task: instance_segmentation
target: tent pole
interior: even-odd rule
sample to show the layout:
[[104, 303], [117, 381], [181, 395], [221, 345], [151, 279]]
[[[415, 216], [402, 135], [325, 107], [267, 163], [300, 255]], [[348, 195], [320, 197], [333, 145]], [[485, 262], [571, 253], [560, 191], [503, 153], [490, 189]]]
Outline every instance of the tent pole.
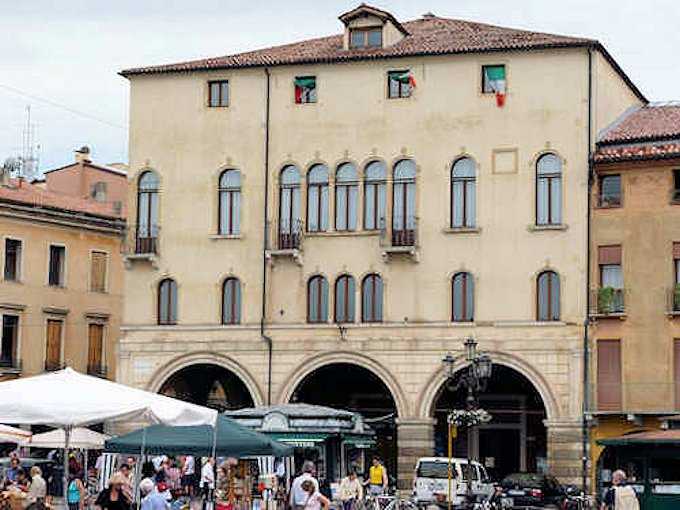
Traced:
[[87, 496], [87, 500], [88, 502], [87, 507], [89, 508], [90, 504], [89, 503], [88, 484], [89, 480], [88, 467], [88, 449], [83, 449], [84, 455], [84, 477], [83, 482], [85, 487], [85, 491]]
[[64, 506], [66, 509], [68, 505], [67, 501], [68, 483], [69, 485], [68, 479], [69, 475], [68, 471], [69, 461], [68, 454], [70, 445], [71, 433], [71, 426], [69, 425], [64, 427], [65, 437], [64, 449], [63, 456], [63, 467], [64, 471], [63, 480], [63, 490]]
[[133, 489], [136, 498], [136, 502], [137, 510], [140, 510], [141, 502], [141, 494], [139, 488], [143, 463], [144, 461], [146, 442], [146, 435], [147, 427], [145, 426], [142, 433], [142, 439], [139, 459], [136, 465], [134, 476], [135, 482], [135, 486]]

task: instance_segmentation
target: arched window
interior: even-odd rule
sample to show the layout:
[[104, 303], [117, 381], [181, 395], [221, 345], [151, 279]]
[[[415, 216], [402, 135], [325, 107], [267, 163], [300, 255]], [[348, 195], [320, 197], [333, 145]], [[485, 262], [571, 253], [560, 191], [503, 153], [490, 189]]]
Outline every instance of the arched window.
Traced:
[[386, 213], [386, 169], [384, 163], [380, 161], [372, 161], [365, 167], [364, 188], [364, 229], [369, 230], [376, 230], [384, 228]]
[[157, 174], [153, 171], [149, 170], [142, 173], [139, 178], [138, 183], [136, 236], [135, 252], [139, 254], [153, 253], [157, 253], [158, 246], [157, 240], [159, 232], [159, 213], [158, 209], [159, 203], [159, 179]]
[[168, 278], [160, 281], [158, 288], [158, 310], [157, 319], [159, 325], [174, 325], [177, 321], [177, 283], [172, 279]]
[[307, 231], [312, 232], [326, 231], [328, 228], [328, 186], [329, 176], [327, 167], [324, 165], [315, 165], [309, 169], [307, 176]]
[[552, 153], [548, 153], [539, 158], [536, 165], [536, 223], [539, 225], [560, 225], [562, 221], [562, 164], [560, 158], [556, 155]]
[[539, 274], [537, 278], [537, 321], [560, 321], [560, 284], [559, 275], [552, 271], [546, 271]]
[[471, 274], [467, 272], [461, 272], [454, 275], [452, 282], [452, 322], [470, 322], [474, 320], [474, 282]]
[[353, 277], [349, 275], [342, 275], [336, 280], [335, 289], [335, 322], [338, 323], [355, 322], [355, 282]]
[[392, 227], [392, 246], [413, 246], [415, 243], [415, 183], [416, 169], [414, 161], [406, 159], [398, 162], [394, 167]]
[[240, 231], [240, 210], [241, 188], [241, 176], [238, 170], [231, 169], [225, 171], [220, 175], [219, 184], [219, 214], [218, 218], [219, 222], [218, 231], [219, 235], [237, 235]]
[[376, 274], [369, 274], [364, 279], [362, 283], [362, 322], [381, 322], [383, 317], [383, 285], [381, 277]]
[[241, 321], [241, 288], [240, 281], [236, 278], [226, 278], [223, 284], [222, 301], [222, 324], [239, 324]]
[[357, 208], [358, 180], [356, 167], [350, 163], [345, 163], [337, 167], [335, 183], [335, 229], [339, 231], [351, 231], [356, 230], [357, 224]]
[[326, 278], [318, 275], [309, 279], [308, 286], [308, 304], [307, 308], [308, 316], [308, 322], [313, 323], [323, 323], [328, 321], [328, 284]]
[[278, 245], [279, 249], [286, 249], [299, 248], [301, 235], [300, 204], [300, 173], [296, 166], [290, 165], [282, 169], [280, 176], [279, 219]]
[[474, 227], [476, 223], [476, 186], [475, 163], [471, 158], [464, 157], [457, 160], [453, 165], [451, 173], [451, 227], [454, 228]]

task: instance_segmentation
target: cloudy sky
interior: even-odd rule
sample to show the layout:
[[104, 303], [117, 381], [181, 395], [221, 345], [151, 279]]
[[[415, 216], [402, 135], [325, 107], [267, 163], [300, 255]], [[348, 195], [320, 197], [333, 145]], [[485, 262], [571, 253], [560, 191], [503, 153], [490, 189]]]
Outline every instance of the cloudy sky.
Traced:
[[[95, 160], [102, 162], [127, 161], [127, 81], [116, 74], [123, 68], [221, 55], [340, 32], [339, 14], [357, 5], [360, 0], [297, 0], [291, 1], [227, 0], [0, 0], [0, 161], [20, 152], [26, 105], [30, 105], [40, 144], [41, 170], [71, 162], [73, 149], [86, 143], [92, 147]], [[599, 38], [650, 100], [680, 99], [680, 4], [677, 0], [419, 0], [377, 0], [370, 3], [392, 12], [400, 21], [415, 18], [428, 11], [441, 16], [473, 20], [519, 28]]]

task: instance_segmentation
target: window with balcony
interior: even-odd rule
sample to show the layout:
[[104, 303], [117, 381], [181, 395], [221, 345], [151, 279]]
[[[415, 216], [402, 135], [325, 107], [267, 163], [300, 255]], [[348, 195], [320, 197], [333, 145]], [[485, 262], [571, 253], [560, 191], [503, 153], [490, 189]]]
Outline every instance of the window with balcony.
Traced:
[[295, 96], [295, 103], [298, 104], [317, 103], [317, 99], [316, 76], [304, 76], [294, 78]]
[[382, 278], [377, 274], [369, 274], [364, 279], [362, 283], [362, 322], [368, 323], [373, 322], [382, 322], [383, 318], [383, 285]]
[[159, 282], [158, 291], [158, 300], [157, 321], [159, 325], [173, 325], [177, 323], [177, 304], [178, 300], [177, 291], [177, 284], [173, 279], [167, 278]]
[[328, 230], [329, 198], [328, 194], [329, 188], [329, 177], [328, 168], [324, 165], [314, 165], [309, 170], [307, 176], [307, 232], [323, 232]]
[[17, 368], [17, 357], [19, 334], [19, 316], [15, 315], [5, 314], [0, 316], [0, 320], [2, 328], [2, 332], [0, 348], [0, 367], [9, 368]]
[[475, 163], [471, 158], [463, 157], [454, 162], [451, 173], [451, 220], [450, 224], [451, 228], [474, 228], [476, 224], [476, 180]]
[[353, 231], [357, 229], [358, 183], [358, 179], [356, 167], [350, 163], [344, 163], [337, 168], [335, 182], [335, 229], [338, 231]]
[[62, 346], [64, 321], [60, 319], [48, 319], [46, 327], [46, 339], [45, 370], [51, 371], [60, 369], [62, 364]]
[[537, 321], [560, 321], [560, 282], [559, 275], [552, 271], [544, 271], [537, 276]]
[[560, 159], [556, 154], [548, 153], [539, 158], [536, 165], [536, 224], [540, 226], [559, 225], [562, 223], [562, 163]]
[[621, 184], [621, 175], [601, 175], [598, 180], [598, 206], [603, 208], [620, 207], [622, 203]]
[[300, 173], [296, 166], [290, 165], [282, 169], [280, 176], [279, 205], [278, 248], [283, 250], [288, 249], [296, 249], [300, 247], [301, 233], [301, 228], [302, 222], [300, 218]]
[[335, 323], [350, 323], [355, 321], [355, 282], [353, 277], [349, 275], [342, 275], [336, 280], [335, 289]]
[[395, 164], [393, 176], [393, 201], [392, 224], [392, 246], [414, 246], [416, 233], [416, 214], [415, 216], [416, 202], [415, 194], [416, 190], [416, 166], [414, 160], [404, 159]]
[[21, 276], [22, 246], [22, 241], [16, 239], [6, 238], [4, 244], [4, 280], [9, 281], [21, 281]]
[[66, 250], [64, 246], [50, 245], [49, 250], [49, 264], [48, 283], [50, 286], [63, 287], [65, 286], [65, 264]]
[[471, 274], [467, 272], [461, 272], [454, 275], [452, 282], [452, 322], [472, 322], [474, 319], [474, 282]]
[[88, 374], [98, 376], [105, 375], [105, 367], [103, 362], [104, 340], [104, 325], [99, 323], [90, 323], [88, 326], [88, 364], [87, 368]]
[[378, 48], [382, 47], [382, 27], [370, 27], [368, 28], [357, 28], [351, 29], [349, 35], [350, 39], [349, 44], [350, 48], [356, 49], [365, 48]]
[[240, 281], [236, 278], [231, 277], [225, 280], [223, 284], [222, 295], [222, 324], [228, 325], [231, 324], [239, 324], [241, 321], [241, 288]]
[[146, 171], [140, 175], [138, 182], [137, 205], [137, 217], [135, 251], [136, 254], [156, 254], [158, 249], [159, 219], [159, 179], [157, 174], [153, 171]]
[[309, 323], [324, 323], [328, 321], [328, 281], [322, 276], [317, 275], [309, 279], [308, 284], [308, 299], [307, 314]]
[[108, 259], [108, 255], [106, 252], [98, 251], [91, 251], [90, 270], [90, 292], [96, 292], [103, 293], [107, 291], [107, 279]]
[[600, 285], [597, 297], [597, 306], [599, 314], [620, 313], [624, 313], [624, 287], [622, 267], [622, 250], [620, 245], [615, 245], [611, 246], [600, 246], [598, 249], [598, 257]]
[[212, 81], [208, 82], [208, 107], [225, 107], [229, 106], [229, 82], [226, 80], [220, 80], [218, 81]]
[[223, 171], [219, 179], [219, 190], [218, 235], [238, 235], [240, 232], [240, 213], [241, 191], [241, 176], [240, 171], [233, 169]]
[[379, 230], [384, 228], [386, 213], [386, 184], [387, 174], [385, 164], [380, 161], [373, 161], [368, 163], [364, 170], [364, 229], [369, 230]]

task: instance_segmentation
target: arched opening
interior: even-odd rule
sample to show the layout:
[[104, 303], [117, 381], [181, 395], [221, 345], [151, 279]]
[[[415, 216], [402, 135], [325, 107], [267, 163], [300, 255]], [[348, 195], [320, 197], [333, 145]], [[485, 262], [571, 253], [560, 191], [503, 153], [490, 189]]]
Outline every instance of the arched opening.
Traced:
[[[471, 457], [480, 461], [494, 479], [500, 479], [510, 473], [542, 471], [546, 469], [547, 435], [544, 423], [546, 416], [546, 409], [540, 394], [529, 379], [513, 368], [494, 363], [492, 375], [485, 390], [479, 397], [480, 407], [492, 414], [492, 420], [487, 424], [475, 428], [470, 439]], [[438, 456], [447, 456], [447, 414], [451, 409], [465, 409], [466, 390], [463, 388], [453, 391], [454, 384], [444, 384], [435, 400], [433, 413], [436, 420], [435, 431], [435, 451]], [[468, 457], [468, 439], [466, 430], [460, 429], [453, 443], [453, 452], [455, 457]]]
[[170, 376], [161, 386], [159, 393], [168, 396], [180, 399], [188, 402], [213, 408], [219, 411], [240, 409], [254, 406], [254, 400], [244, 382], [235, 374], [226, 368], [213, 364], [194, 364], [181, 369]]
[[374, 373], [368, 369], [351, 363], [333, 363], [321, 367], [308, 374], [296, 387], [290, 400], [294, 403], [306, 403], [353, 411], [361, 414], [369, 425], [376, 431], [376, 447], [371, 453], [376, 454], [384, 461], [390, 475], [397, 477], [397, 436], [396, 429], [397, 407], [394, 398], [386, 384]]

